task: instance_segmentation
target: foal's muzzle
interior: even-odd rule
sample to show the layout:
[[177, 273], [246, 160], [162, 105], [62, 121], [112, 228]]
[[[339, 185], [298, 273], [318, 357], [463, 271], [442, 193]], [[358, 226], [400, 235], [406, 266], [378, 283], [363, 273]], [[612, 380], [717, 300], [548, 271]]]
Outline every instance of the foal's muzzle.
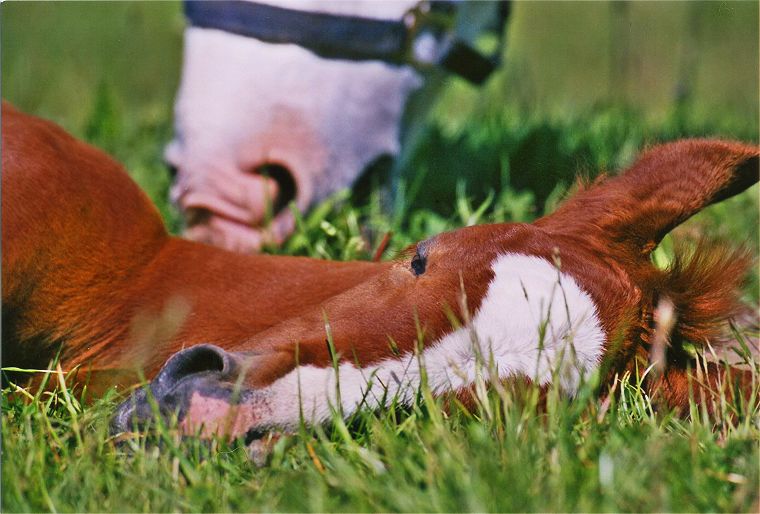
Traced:
[[127, 432], [141, 428], [149, 421], [158, 418], [168, 419], [175, 414], [180, 424], [185, 417], [194, 394], [199, 394], [206, 398], [218, 399], [223, 404], [233, 405], [238, 402], [240, 390], [236, 391], [236, 386], [241, 370], [240, 357], [211, 344], [201, 344], [175, 353], [166, 363], [148, 387], [137, 390], [118, 407], [111, 423], [112, 433]]

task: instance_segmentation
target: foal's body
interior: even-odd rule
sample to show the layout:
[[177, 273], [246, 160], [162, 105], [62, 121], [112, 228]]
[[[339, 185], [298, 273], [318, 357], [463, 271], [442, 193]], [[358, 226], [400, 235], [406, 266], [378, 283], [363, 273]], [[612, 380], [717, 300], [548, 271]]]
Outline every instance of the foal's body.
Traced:
[[[612, 373], [632, 368], [637, 358], [648, 356], [655, 308], [663, 296], [675, 304], [677, 318], [666, 373], [648, 386], [661, 389], [667, 405], [683, 407], [688, 400], [687, 359], [679, 347], [683, 338], [700, 343], [713, 336], [736, 309], [735, 291], [749, 262], [743, 254], [706, 248], [693, 260], [667, 273], [654, 269], [649, 255], [666, 233], [705, 206], [740, 192], [758, 181], [758, 148], [737, 143], [703, 140], [682, 141], [653, 148], [622, 176], [602, 181], [576, 194], [554, 213], [531, 224], [482, 225], [442, 234], [420, 243], [392, 262], [332, 262], [305, 258], [238, 254], [168, 236], [154, 207], [118, 164], [97, 150], [68, 136], [51, 123], [23, 114], [4, 103], [2, 123], [3, 350], [4, 366], [43, 367], [59, 352], [63, 369], [79, 366], [94, 370], [105, 384], [115, 383], [122, 372], [139, 369], [152, 378], [167, 358], [178, 351], [153, 381], [152, 390], [162, 408], [179, 409], [190, 431], [202, 423], [210, 426], [234, 412], [233, 435], [267, 427], [294, 425], [302, 414], [321, 422], [338, 401], [347, 413], [365, 404], [378, 408], [388, 404], [387, 393], [407, 402], [422, 373], [413, 351], [419, 343], [434, 393], [462, 392], [473, 384], [478, 357], [494, 360], [499, 378], [524, 377], [546, 385], [557, 376], [568, 393], [605, 359]], [[133, 414], [146, 415], [144, 393], [119, 411], [123, 428]], [[232, 401], [232, 386], [244, 389], [238, 399]], [[452, 316], [464, 322], [465, 328], [452, 327]]]
[[[48, 122], [21, 113], [3, 103], [2, 241], [3, 245], [3, 360], [10, 366], [43, 367], [61, 350], [61, 364], [65, 370], [86, 363], [96, 369], [143, 367], [148, 376], [155, 373], [168, 356], [185, 346], [212, 341], [228, 348], [244, 342], [254, 335], [343, 291], [388, 267], [389, 263], [335, 262], [305, 258], [238, 254], [168, 236], [156, 208], [119, 165], [96, 149], [76, 140]], [[190, 308], [180, 327], [144, 348], [135, 348], [140, 328], [132, 323], [161, 324], [160, 314], [174, 299]]]

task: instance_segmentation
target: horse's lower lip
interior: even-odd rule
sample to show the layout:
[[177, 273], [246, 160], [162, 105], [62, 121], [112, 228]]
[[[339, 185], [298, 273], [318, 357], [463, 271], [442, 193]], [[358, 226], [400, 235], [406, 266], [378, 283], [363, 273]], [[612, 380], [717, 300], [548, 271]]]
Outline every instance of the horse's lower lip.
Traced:
[[[157, 419], [170, 420], [176, 418], [180, 432], [190, 435], [200, 430], [202, 434], [209, 435], [216, 434], [224, 436], [231, 434], [235, 437], [244, 435], [251, 425], [245, 425], [247, 417], [237, 421], [240, 413], [251, 411], [244, 404], [251, 390], [243, 386], [242, 379], [246, 369], [242, 366], [245, 357], [240, 354], [228, 352], [212, 344], [205, 343], [190, 346], [175, 353], [167, 360], [148, 386], [136, 391], [118, 407], [112, 421], [112, 432], [123, 432]], [[227, 419], [229, 415], [235, 415], [234, 421]]]
[[[257, 466], [265, 465], [270, 454], [281, 433], [276, 430], [263, 429], [256, 426], [253, 410], [250, 405], [230, 401], [230, 398], [224, 398], [229, 391], [224, 388], [223, 393], [217, 397], [211, 390], [211, 396], [206, 396], [198, 390], [190, 394], [186, 405], [176, 411], [179, 415], [176, 427], [182, 436], [199, 436], [204, 439], [214, 438], [233, 439], [241, 439], [246, 447], [247, 454]], [[137, 391], [128, 399], [119, 405], [111, 421], [110, 431], [117, 443], [136, 436], [154, 416], [154, 411], [147, 400], [148, 388], [144, 388]]]
[[197, 390], [191, 395], [183, 417], [179, 424], [180, 431], [187, 435], [193, 435], [197, 434], [203, 437], [221, 437], [231, 439], [248, 436], [254, 424], [250, 409], [243, 403], [232, 403], [229, 398], [217, 398], [213, 396], [207, 396]]
[[242, 197], [234, 202], [220, 198], [216, 195], [203, 192], [189, 191], [176, 200], [176, 204], [184, 211], [200, 210], [207, 211], [212, 214], [245, 225], [252, 225], [257, 217], [245, 204], [245, 198]]
[[244, 251], [258, 250], [262, 243], [261, 232], [251, 225], [227, 217], [213, 213], [203, 222], [189, 227], [184, 232], [184, 236], [191, 240], [208, 243], [223, 247], [231, 250]]
[[131, 432], [135, 429], [140, 430], [146, 425], [161, 418], [166, 422], [176, 417], [177, 427], [183, 435], [199, 435], [204, 438], [211, 437], [235, 438], [246, 436], [255, 424], [250, 410], [244, 401], [246, 390], [237, 391], [232, 385], [220, 379], [214, 373], [203, 376], [188, 377], [167, 390], [163, 390], [154, 383], [150, 386], [138, 390], [118, 406], [111, 421], [110, 429], [112, 434]]

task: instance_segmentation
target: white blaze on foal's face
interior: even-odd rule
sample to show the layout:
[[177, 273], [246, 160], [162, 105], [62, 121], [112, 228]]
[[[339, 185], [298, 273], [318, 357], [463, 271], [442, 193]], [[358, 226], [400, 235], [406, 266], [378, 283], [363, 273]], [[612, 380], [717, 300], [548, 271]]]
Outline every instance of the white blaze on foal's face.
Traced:
[[494, 371], [502, 379], [522, 376], [544, 385], [557, 378], [565, 391], [572, 394], [584, 376], [596, 368], [600, 360], [605, 339], [593, 300], [572, 278], [543, 258], [516, 254], [504, 254], [492, 261], [493, 278], [482, 301], [469, 326], [455, 330], [426, 347], [419, 356], [409, 353], [358, 369], [351, 361], [340, 364], [336, 370], [331, 367], [300, 366], [263, 389], [249, 391], [241, 409], [251, 409], [248, 417], [261, 427], [292, 427], [298, 423], [302, 412], [307, 422], [318, 423], [330, 419], [331, 410], [340, 407], [345, 416], [362, 407], [375, 408], [387, 406], [395, 399], [400, 404], [410, 404], [420, 386], [422, 365], [427, 375], [428, 384], [434, 394], [458, 390], [475, 383], [479, 376], [489, 379]]

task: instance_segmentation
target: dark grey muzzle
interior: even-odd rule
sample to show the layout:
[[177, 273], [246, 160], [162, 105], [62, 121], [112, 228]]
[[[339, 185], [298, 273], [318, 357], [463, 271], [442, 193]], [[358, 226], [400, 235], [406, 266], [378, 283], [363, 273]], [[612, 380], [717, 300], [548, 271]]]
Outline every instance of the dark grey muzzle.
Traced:
[[166, 419], [175, 414], [180, 422], [183, 419], [193, 393], [200, 392], [206, 397], [212, 397], [232, 401], [234, 386], [241, 368], [237, 356], [211, 344], [200, 344], [176, 353], [170, 357], [149, 386], [136, 391], [118, 407], [111, 423], [111, 433], [129, 432], [140, 428], [158, 415]]

